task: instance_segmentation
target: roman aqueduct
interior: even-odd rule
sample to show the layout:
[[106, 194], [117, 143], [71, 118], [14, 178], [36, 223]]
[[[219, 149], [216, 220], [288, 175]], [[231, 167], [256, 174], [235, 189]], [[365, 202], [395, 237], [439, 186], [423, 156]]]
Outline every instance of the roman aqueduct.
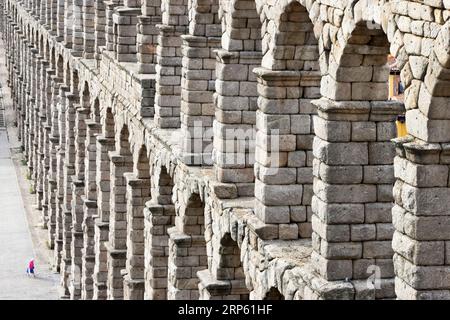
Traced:
[[[78, 299], [450, 299], [450, 0], [115, 0], [1, 0], [1, 31], [7, 50], [7, 62], [17, 124], [42, 219], [48, 231], [48, 243], [54, 250], [54, 270], [60, 272], [63, 296]], [[389, 54], [395, 57], [405, 89], [404, 101], [388, 100]], [[406, 112], [407, 136], [397, 137], [395, 119]]]

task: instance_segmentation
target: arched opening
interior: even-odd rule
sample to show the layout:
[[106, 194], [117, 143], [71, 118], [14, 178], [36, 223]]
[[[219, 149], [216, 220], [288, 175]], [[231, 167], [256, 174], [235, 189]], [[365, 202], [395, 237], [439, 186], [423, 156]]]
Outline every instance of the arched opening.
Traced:
[[[313, 120], [317, 110], [311, 101], [320, 97], [320, 79], [318, 42], [314, 33], [314, 26], [305, 7], [295, 1], [287, 5], [279, 16], [270, 22], [266, 21], [264, 39], [266, 43], [261, 68], [255, 69], [260, 87], [260, 95], [258, 100], [257, 123], [258, 130], [256, 148], [258, 156], [256, 175], [256, 214], [263, 222], [280, 224], [278, 239], [289, 240], [311, 237], [311, 204], [313, 177], [312, 172], [312, 152], [314, 135]], [[269, 27], [268, 24], [273, 24], [275, 28]]]
[[91, 98], [90, 94], [89, 85], [86, 81], [84, 84], [84, 86], [83, 93], [81, 102], [81, 106], [86, 109], [89, 110], [91, 110]]
[[[262, 65], [273, 70], [281, 70], [304, 71], [303, 75], [308, 75], [307, 71], [314, 71], [319, 72], [319, 55], [318, 42], [313, 31], [314, 26], [309, 17], [307, 9], [295, 1], [287, 5], [277, 21], [278, 27], [271, 40], [268, 33], [264, 37], [271, 41], [267, 44], [267, 50], [264, 55]], [[306, 94], [307, 96], [312, 95], [311, 99], [319, 97], [317, 90], [317, 85], [301, 86], [305, 90], [314, 90], [314, 93]]]
[[57, 72], [56, 76], [62, 81], [64, 81], [64, 60], [62, 55], [58, 55], [57, 68]]
[[65, 84], [69, 89], [70, 91], [71, 83], [71, 77], [72, 73], [70, 65], [70, 64], [69, 60], [66, 65], [65, 73], [65, 77], [64, 80]]
[[222, 294], [223, 298], [239, 300], [249, 300], [249, 291], [245, 282], [245, 276], [241, 261], [241, 251], [236, 241], [233, 240], [230, 233], [226, 233], [220, 241], [220, 245], [219, 249], [216, 253], [219, 257], [219, 264], [213, 267], [216, 274], [216, 279], [229, 282], [229, 288]]
[[101, 113], [100, 106], [100, 102], [98, 98], [96, 98], [93, 105], [92, 111], [90, 116], [91, 120], [95, 122], [96, 123], [100, 123], [101, 119]]
[[54, 69], [58, 68], [57, 67], [56, 60], [57, 59], [56, 56], [56, 51], [55, 47], [52, 47], [50, 55], [51, 64], [51, 68]]
[[388, 63], [389, 51], [389, 43], [386, 36], [381, 28], [376, 28], [368, 29], [366, 23], [361, 23], [356, 25], [350, 36], [344, 49], [338, 50], [334, 53], [330, 53], [329, 66], [329, 75], [338, 82], [341, 82], [343, 90], [340, 95], [336, 100], [371, 101], [387, 101], [389, 98], [389, 83], [388, 79], [390, 71], [390, 67]]
[[107, 108], [106, 110], [106, 114], [103, 129], [103, 131], [106, 138], [110, 138], [114, 139], [115, 130], [114, 132], [115, 125], [114, 116], [111, 108]]
[[168, 294], [168, 299], [173, 300], [178, 300], [182, 299], [191, 300], [199, 300], [199, 292], [198, 288], [199, 282], [197, 271], [201, 270], [208, 269], [208, 261], [206, 249], [205, 232], [205, 209], [210, 210], [210, 207], [205, 205], [199, 194], [193, 193], [186, 200], [182, 191], [178, 189], [175, 197], [177, 211], [175, 221], [176, 225], [169, 230], [169, 272], [168, 277], [169, 281]]
[[[241, 261], [241, 251], [236, 241], [232, 238], [231, 234], [228, 232], [224, 234], [212, 233], [212, 237], [207, 240], [207, 248], [209, 269], [196, 272], [200, 279], [199, 287], [200, 299], [205, 300], [249, 300], [250, 292], [246, 285], [246, 278]], [[212, 220], [212, 229], [216, 229], [219, 222]], [[211, 230], [208, 230], [208, 234], [211, 234]]]

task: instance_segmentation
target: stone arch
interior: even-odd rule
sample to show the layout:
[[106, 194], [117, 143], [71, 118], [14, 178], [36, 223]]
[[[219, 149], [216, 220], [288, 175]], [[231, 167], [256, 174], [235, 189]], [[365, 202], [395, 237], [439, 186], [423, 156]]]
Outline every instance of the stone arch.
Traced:
[[134, 172], [137, 178], [142, 179], [149, 179], [150, 177], [150, 164], [149, 153], [146, 145], [142, 145], [140, 148], [138, 154], [137, 152], [137, 157], [134, 166]]
[[197, 0], [189, 0], [187, 6], [189, 17], [189, 34], [195, 36], [199, 36], [216, 37], [221, 35], [220, 23], [218, 14], [219, 6], [219, 0], [212, 0], [205, 2]]
[[124, 295], [124, 286], [122, 270], [126, 268], [127, 244], [127, 201], [126, 197], [127, 181], [126, 174], [133, 171], [133, 159], [130, 142], [130, 132], [127, 125], [123, 125], [116, 135], [116, 151], [109, 152], [111, 163], [111, 180], [109, 233], [108, 280], [108, 299], [123, 299]]
[[273, 287], [271, 287], [269, 291], [268, 291], [263, 299], [264, 300], [285, 300], [284, 297], [277, 288]]
[[151, 199], [150, 163], [146, 146], [142, 145], [137, 154], [137, 158], [134, 162], [134, 171], [126, 176], [127, 180], [127, 249], [126, 272], [124, 279], [124, 299], [135, 300], [142, 300], [144, 297], [145, 284], [144, 286], [145, 266], [144, 212], [145, 203]]
[[[310, 211], [312, 191], [312, 149], [314, 134], [312, 119], [316, 113], [316, 109], [311, 102], [320, 96], [319, 45], [314, 32], [314, 26], [306, 8], [297, 1], [285, 1], [278, 4], [275, 17], [264, 20], [264, 55], [261, 67], [254, 70], [258, 78], [259, 88], [257, 119], [257, 154], [261, 155], [255, 168], [256, 178], [255, 195], [257, 199], [256, 214], [263, 222], [281, 224], [277, 237], [284, 239], [310, 238], [311, 234]], [[283, 144], [276, 150], [275, 144], [282, 140]]]
[[[321, 88], [322, 98], [314, 102], [318, 109], [318, 115], [314, 119], [315, 138], [314, 143], [314, 193], [312, 207], [313, 245], [312, 260], [317, 272], [328, 281], [351, 279], [359, 291], [361, 285], [371, 275], [370, 271], [375, 265], [380, 271], [380, 279], [383, 289], [366, 289], [364, 294], [368, 294], [373, 298], [389, 298], [394, 296], [393, 250], [391, 244], [394, 229], [392, 223], [391, 211], [393, 198], [392, 191], [394, 180], [393, 164], [395, 155], [395, 148], [391, 141], [396, 135], [395, 119], [404, 112], [404, 104], [398, 101], [388, 101], [389, 93], [388, 79], [390, 68], [387, 62], [390, 45], [388, 38], [380, 25], [360, 19], [345, 30], [345, 44], [336, 42], [331, 47], [327, 72], [322, 78]], [[339, 216], [338, 211], [344, 210], [354, 210], [354, 215], [345, 219]], [[349, 232], [337, 234], [324, 231], [331, 227], [344, 229]], [[351, 242], [351, 250], [345, 251], [331, 249], [342, 245]], [[340, 272], [331, 273], [325, 268], [332, 268]]]
[[[441, 25], [433, 24], [433, 32], [424, 33], [423, 37], [410, 33], [405, 33], [403, 38], [405, 50], [409, 54], [408, 61], [402, 71], [402, 78], [410, 83], [408, 92], [405, 91], [407, 138], [395, 139], [396, 147], [395, 172], [396, 180], [394, 191], [395, 206], [391, 211], [395, 229], [392, 244], [394, 251], [395, 289], [398, 299], [449, 299], [448, 292], [440, 289], [449, 286], [442, 281], [449, 276], [449, 272], [443, 264], [443, 251], [439, 248], [439, 244], [449, 240], [450, 229], [447, 222], [449, 192], [447, 175], [449, 163], [447, 159], [448, 152], [447, 143], [450, 139], [450, 120], [447, 108], [449, 101], [449, 49], [450, 45], [449, 36], [450, 23], [447, 21]], [[413, 255], [407, 248], [418, 248], [424, 246], [431, 246], [425, 253], [415, 250]], [[433, 177], [433, 182], [422, 179], [420, 172], [427, 172], [424, 176]], [[430, 258], [429, 252], [435, 252], [434, 259]], [[412, 230], [405, 225], [413, 224]]]
[[[370, 29], [367, 28], [366, 22], [357, 23], [349, 35], [346, 44], [343, 48], [338, 47], [330, 53], [329, 59], [328, 74], [323, 80], [327, 85], [330, 78], [333, 79], [329, 82], [334, 88], [325, 87], [322, 91], [322, 95], [327, 98], [339, 101], [383, 101], [388, 100], [388, 83], [389, 67], [387, 63], [387, 57], [389, 53], [389, 42], [381, 27]], [[330, 89], [335, 92], [329, 92]]]
[[90, 117], [94, 122], [99, 123], [100, 123], [101, 115], [100, 101], [98, 97], [97, 96], [94, 100]]
[[116, 148], [118, 151], [120, 155], [128, 156], [132, 155], [130, 136], [131, 133], [128, 125], [127, 124], [123, 124], [119, 129], [117, 132]]
[[410, 55], [408, 66], [414, 66], [414, 72], [409, 72], [411, 80], [411, 93], [406, 99], [407, 106], [406, 119], [408, 133], [421, 140], [432, 143], [445, 143], [450, 141], [450, 114], [446, 107], [450, 101], [449, 85], [450, 53], [450, 39], [449, 35], [450, 31], [450, 23], [448, 20], [440, 29], [437, 35], [428, 59], [422, 55]]
[[188, 199], [185, 205], [186, 205], [184, 214], [180, 212], [180, 217], [183, 218], [183, 216], [188, 220], [190, 216], [192, 221], [186, 221], [183, 225], [186, 229], [184, 231], [189, 234], [196, 235], [200, 235], [200, 236], [204, 235], [204, 213], [205, 205], [199, 194], [193, 193]]
[[256, 2], [249, 0], [233, 0], [221, 3], [222, 29], [222, 48], [229, 51], [250, 51], [261, 52], [261, 26], [260, 17], [257, 11]]
[[266, 32], [264, 35], [264, 40], [266, 47], [263, 52], [262, 67], [272, 70], [313, 71], [319, 71], [319, 54], [318, 41], [314, 32], [314, 25], [311, 20], [307, 9], [296, 0], [288, 2], [273, 20], [264, 20]]
[[105, 108], [104, 116], [102, 118], [103, 131], [103, 135], [107, 138], [114, 139], [115, 135], [115, 122], [114, 115], [111, 108], [107, 107], [108, 108]]
[[45, 35], [41, 34], [40, 39], [39, 49], [41, 56], [44, 56], [45, 52], [44, 43], [44, 36]]
[[[221, 238], [219, 248], [213, 250], [212, 271], [214, 277], [221, 285], [218, 290], [211, 290], [212, 288], [205, 287], [208, 292], [205, 298], [209, 295], [210, 299], [213, 295], [216, 298], [223, 299], [248, 300], [250, 293], [246, 285], [246, 278], [241, 261], [241, 251], [236, 241], [232, 239], [231, 233], [227, 232]], [[201, 288], [203, 292], [201, 295], [207, 293]]]
[[199, 296], [198, 286], [199, 282], [197, 271], [208, 269], [208, 262], [205, 235], [205, 210], [210, 210], [210, 208], [201, 197], [199, 193], [186, 194], [188, 186], [178, 181], [174, 197], [176, 210], [175, 227], [169, 229], [169, 269], [168, 298], [172, 300], [178, 300], [182, 299], [191, 300], [198, 300]]
[[169, 241], [169, 235], [168, 230], [175, 225], [175, 207], [172, 201], [173, 189], [174, 183], [166, 168], [157, 163], [153, 169], [151, 183], [152, 187], [151, 190], [152, 200], [146, 203], [145, 214], [145, 245], [146, 249], [145, 254], [145, 298], [153, 300], [166, 300], [168, 296], [167, 292], [168, 286]]

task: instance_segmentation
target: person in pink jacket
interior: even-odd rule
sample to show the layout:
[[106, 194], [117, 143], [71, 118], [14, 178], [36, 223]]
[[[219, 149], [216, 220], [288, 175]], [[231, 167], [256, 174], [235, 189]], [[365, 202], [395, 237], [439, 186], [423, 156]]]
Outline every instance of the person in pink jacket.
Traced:
[[35, 268], [34, 259], [31, 259], [28, 264], [27, 273], [28, 276], [32, 276], [35, 277]]

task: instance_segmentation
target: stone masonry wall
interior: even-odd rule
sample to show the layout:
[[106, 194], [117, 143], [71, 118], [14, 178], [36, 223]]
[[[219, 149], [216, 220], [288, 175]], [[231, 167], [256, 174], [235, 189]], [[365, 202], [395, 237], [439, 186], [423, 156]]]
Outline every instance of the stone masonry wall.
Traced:
[[[82, 299], [450, 299], [449, 141], [450, 137], [450, 3], [446, 0], [212, 0], [76, 1], [0, 0], [0, 31], [7, 53], [7, 65], [18, 129], [43, 226], [48, 230], [48, 245], [54, 250], [53, 269], [61, 274], [61, 292], [65, 298]], [[403, 102], [388, 100], [389, 53], [395, 58], [405, 90]], [[408, 136], [397, 137], [395, 119], [405, 113]]]

